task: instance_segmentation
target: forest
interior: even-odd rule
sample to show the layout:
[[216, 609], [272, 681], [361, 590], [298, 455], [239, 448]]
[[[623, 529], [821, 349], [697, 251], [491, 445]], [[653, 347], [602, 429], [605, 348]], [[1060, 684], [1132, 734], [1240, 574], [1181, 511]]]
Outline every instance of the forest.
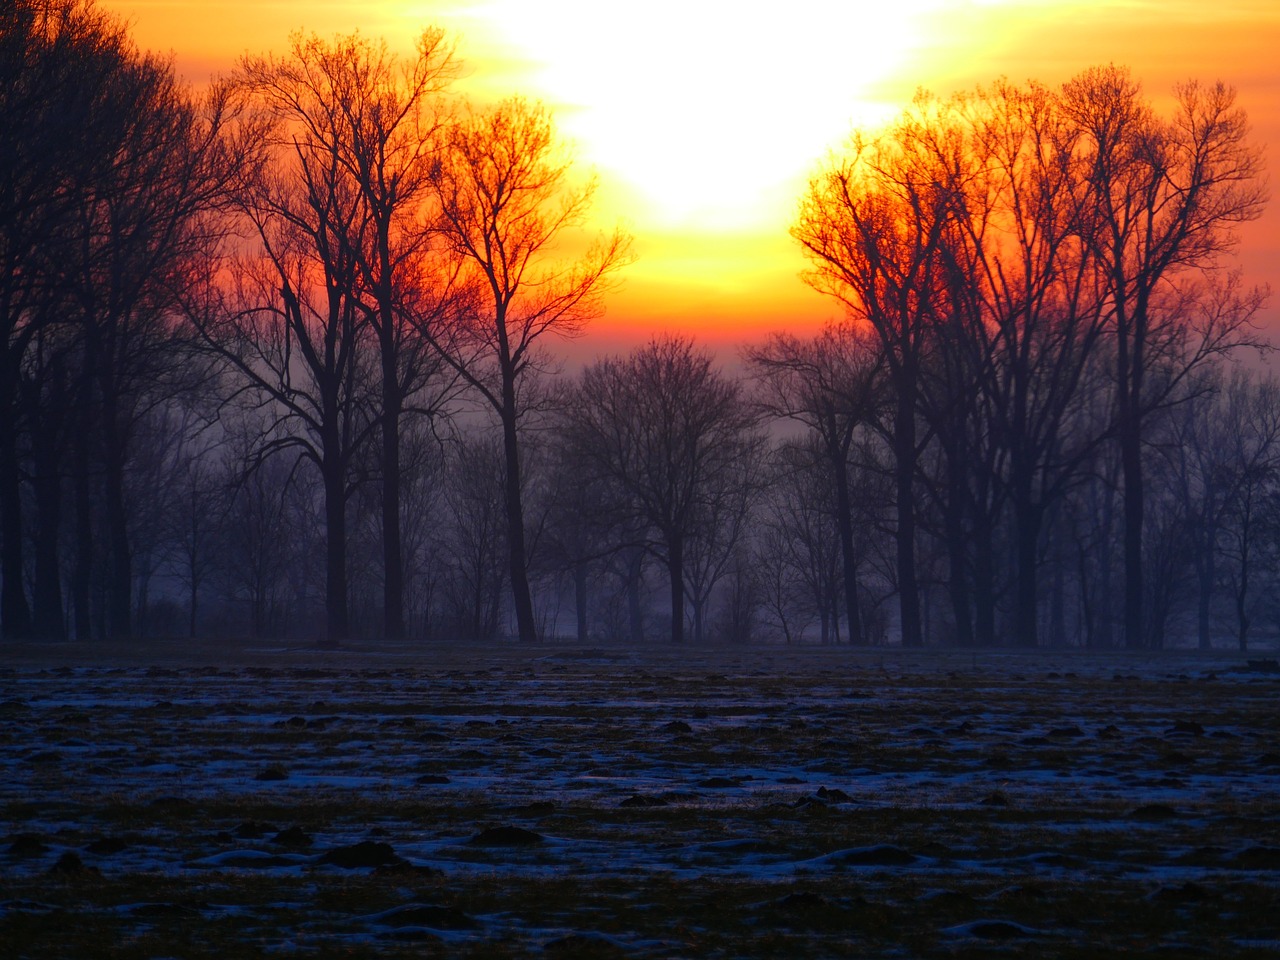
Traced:
[[726, 353], [669, 331], [626, 353], [570, 363], [564, 345], [599, 318], [634, 254], [626, 232], [592, 232], [593, 178], [577, 170], [546, 106], [521, 97], [475, 106], [452, 91], [462, 63], [445, 32], [427, 28], [408, 57], [366, 36], [294, 36], [286, 53], [244, 57], [232, 73], [196, 90], [90, 0], [17, 0], [0, 10], [0, 628], [4, 640], [286, 637], [337, 645], [350, 640], [694, 642], [1125, 649], [1232, 647], [1272, 641], [1280, 620], [1280, 389], [1264, 363], [1272, 345], [1256, 320], [1269, 292], [1246, 285], [1235, 265], [1236, 227], [1259, 217], [1267, 198], [1261, 151], [1228, 85], [1189, 81], [1160, 109], [1124, 66], [1091, 66], [1060, 86], [1004, 80], [952, 97], [922, 94], [885, 128], [855, 132], [841, 150], [816, 164], [790, 230], [812, 265], [805, 278], [843, 318], [818, 331], [787, 330]]

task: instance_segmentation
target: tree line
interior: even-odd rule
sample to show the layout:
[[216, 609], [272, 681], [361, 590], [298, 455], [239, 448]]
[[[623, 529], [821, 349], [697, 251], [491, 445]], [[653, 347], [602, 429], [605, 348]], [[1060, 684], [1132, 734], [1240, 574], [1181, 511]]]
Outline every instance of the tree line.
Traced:
[[427, 29], [406, 57], [369, 38], [295, 36], [286, 55], [249, 56], [198, 95], [89, 0], [22, 0], [0, 14], [0, 625], [6, 638], [120, 638], [158, 634], [487, 639], [505, 635], [698, 639], [1158, 647], [1190, 635], [1203, 647], [1227, 633], [1241, 646], [1278, 615], [1266, 600], [1280, 576], [1280, 396], [1273, 381], [1242, 362], [1242, 348], [1267, 346], [1252, 322], [1265, 298], [1230, 270], [1235, 226], [1262, 213], [1261, 155], [1229, 88], [1187, 83], [1162, 115], [1122, 67], [1091, 68], [1060, 87], [1004, 82], [946, 99], [923, 95], [886, 129], [857, 134], [812, 177], [791, 231], [813, 264], [806, 280], [841, 306], [843, 317], [815, 335], [774, 334], [727, 364], [686, 336], [667, 335], [567, 374], [550, 344], [584, 330], [631, 256], [627, 236], [586, 232], [595, 181], [578, 175], [545, 107], [518, 97], [475, 107], [450, 92], [460, 65], [444, 32]]

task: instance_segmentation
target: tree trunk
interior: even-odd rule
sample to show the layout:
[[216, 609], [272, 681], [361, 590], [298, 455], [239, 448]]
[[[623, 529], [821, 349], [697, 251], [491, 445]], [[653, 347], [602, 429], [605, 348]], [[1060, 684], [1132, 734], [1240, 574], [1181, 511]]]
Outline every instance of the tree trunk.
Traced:
[[[401, 480], [399, 433], [401, 406], [393, 354], [390, 363], [387, 358], [387, 349], [384, 344], [383, 378], [382, 466], [382, 519], [384, 586], [383, 633], [385, 638], [392, 640], [404, 639], [405, 631], [403, 609], [404, 582], [400, 516]], [[384, 327], [390, 322], [384, 317]]]
[[[65, 635], [61, 583], [61, 565], [59, 551], [61, 536], [62, 490], [57, 468], [57, 457], [54, 451], [43, 449], [35, 461], [35, 491], [37, 530], [35, 549], [34, 616], [34, 634], [43, 639], [62, 639]], [[50, 446], [53, 440], [47, 437], [40, 441], [41, 445]]]
[[828, 449], [833, 461], [836, 489], [836, 516], [841, 547], [842, 569], [849, 642], [853, 645], [862, 645], [864, 640], [860, 619], [858, 600], [857, 559], [853, 535], [852, 510], [848, 479], [848, 467], [845, 451], [838, 448]]
[[88, 427], [86, 414], [74, 443], [75, 468], [73, 475], [75, 514], [75, 556], [70, 587], [76, 640], [87, 641], [92, 637], [91, 609], [93, 546], [92, 503], [89, 473], [89, 439], [93, 432]]
[[1124, 577], [1124, 633], [1126, 646], [1132, 649], [1145, 647], [1143, 596], [1144, 589], [1142, 553], [1143, 543], [1143, 516], [1144, 504], [1140, 447], [1140, 440], [1135, 423], [1127, 422], [1121, 426], [1122, 463], [1124, 482], [1123, 513]]
[[107, 537], [109, 553], [108, 570], [108, 618], [112, 640], [130, 639], [133, 635], [132, 602], [132, 556], [129, 542], [126, 507], [124, 502], [123, 479], [113, 465], [108, 465], [104, 486]]
[[1034, 504], [1027, 502], [1024, 495], [1016, 496], [1014, 505], [1016, 536], [1016, 569], [1014, 639], [1014, 646], [1029, 648], [1038, 647], [1038, 548], [1040, 528], [1040, 509]]
[[994, 546], [990, 521], [985, 514], [974, 523], [973, 539], [975, 548], [974, 563], [974, 643], [981, 646], [995, 646], [997, 641], [996, 622], [996, 603]]
[[1119, 393], [1118, 427], [1123, 487], [1124, 606], [1123, 618], [1125, 643], [1129, 649], [1146, 647], [1149, 639], [1145, 635], [1143, 551], [1144, 503], [1143, 475], [1141, 455], [1143, 366], [1145, 362], [1143, 330], [1145, 323], [1146, 302], [1140, 291], [1131, 317], [1125, 317], [1122, 304], [1117, 336], [1118, 344], [1117, 356]]
[[501, 415], [503, 431], [505, 463], [505, 500], [509, 550], [510, 573], [518, 636], [522, 643], [534, 643], [538, 638], [528, 577], [517, 428], [514, 378], [503, 371], [503, 395], [504, 405]]
[[628, 561], [628, 575], [626, 585], [629, 637], [631, 644], [636, 647], [644, 642], [644, 622], [640, 591], [643, 569], [644, 554], [642, 548], [632, 548]]
[[1236, 604], [1238, 649], [1241, 653], [1246, 651], [1251, 620], [1248, 614], [1247, 601], [1250, 579], [1250, 523], [1247, 517], [1241, 531], [1240, 579], [1235, 595]]
[[133, 634], [132, 608], [133, 604], [133, 563], [128, 531], [128, 517], [124, 486], [125, 457], [116, 408], [117, 397], [110, 381], [104, 377], [102, 388], [101, 434], [103, 443], [103, 512], [105, 517], [108, 554], [107, 571], [108, 622], [111, 638], [115, 640], [130, 639]]
[[1213, 582], [1215, 578], [1215, 569], [1211, 550], [1200, 550], [1196, 558], [1198, 581], [1197, 626], [1198, 648], [1205, 651], [1212, 649], [1210, 631], [1210, 617]]
[[197, 634], [198, 589], [199, 585], [197, 580], [193, 573], [190, 585], [189, 596], [189, 610], [188, 633], [189, 639], [195, 639]]
[[0, 555], [0, 635], [7, 639], [26, 638], [31, 632], [31, 614], [23, 584], [23, 541], [20, 476], [17, 449], [17, 432], [12, 404], [5, 397], [0, 408], [0, 543], [3, 551]]
[[326, 532], [326, 644], [334, 647], [349, 638], [349, 619], [347, 594], [345, 508], [346, 496], [344, 471], [337, 455], [326, 449], [324, 462], [322, 466], [325, 504]]
[[681, 644], [684, 640], [684, 589], [683, 566], [683, 542], [679, 536], [668, 538], [667, 547], [668, 551], [667, 562], [670, 584], [671, 636], [673, 644]]
[[587, 588], [587, 565], [583, 563], [576, 563], [573, 568], [573, 577], [575, 596], [576, 628], [577, 639], [579, 643], [586, 643], [588, 639], [588, 616], [587, 605], [588, 601]]
[[963, 504], [958, 483], [954, 482], [955, 465], [949, 467], [953, 477], [945, 510], [945, 523], [949, 572], [948, 589], [955, 621], [956, 643], [961, 647], [973, 647], [974, 635], [968, 557], [968, 547], [973, 535], [973, 530], [965, 530]]
[[896, 515], [897, 519], [896, 542], [896, 567], [899, 596], [901, 642], [904, 647], [915, 648], [924, 646], [920, 612], [920, 600], [915, 555], [915, 506], [914, 499], [915, 447], [914, 389], [905, 384], [899, 387], [897, 409], [894, 428], [894, 444], [896, 475]]

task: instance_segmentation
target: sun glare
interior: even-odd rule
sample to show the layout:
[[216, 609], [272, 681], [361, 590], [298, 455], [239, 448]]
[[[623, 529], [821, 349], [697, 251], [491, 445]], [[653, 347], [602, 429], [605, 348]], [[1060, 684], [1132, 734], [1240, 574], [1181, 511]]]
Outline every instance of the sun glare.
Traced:
[[637, 223], [671, 229], [736, 230], [789, 218], [798, 182], [818, 156], [848, 133], [852, 123], [876, 120], [900, 106], [876, 101], [876, 86], [898, 68], [919, 38], [919, 18], [941, 1], [884, 3], [796, 0], [784, 9], [711, 0], [653, 0], [643, 5], [602, 4], [595, 0], [560, 0], [535, 4], [517, 0], [497, 0], [465, 11], [468, 17], [485, 19], [487, 28], [524, 67], [529, 88], [555, 105], [560, 126], [610, 185], [615, 207], [628, 209]]
[[[828, 150], [841, 147], [853, 128], [876, 128], [904, 108], [920, 85], [945, 95], [1000, 77], [1061, 82], [1091, 63], [1129, 64], [1157, 99], [1189, 75], [1241, 85], [1263, 141], [1276, 143], [1273, 52], [1279, 15], [1265, 0], [1225, 0], [1211, 7], [1195, 0], [799, 0], [752, 5], [736, 0], [648, 0], [644, 4], [566, 0], [98, 0], [126, 17], [143, 48], [173, 51], [179, 70], [195, 84], [230, 69], [240, 54], [285, 50], [295, 29], [327, 36], [358, 30], [405, 53], [424, 26], [441, 26], [454, 41], [465, 72], [455, 89], [482, 103], [517, 93], [547, 102], [581, 169], [599, 173], [593, 229], [621, 225], [634, 235], [638, 258], [610, 303], [609, 323], [657, 323], [663, 315], [704, 326], [712, 316], [775, 326], [779, 317], [827, 316], [832, 308], [795, 279], [806, 263], [787, 232], [808, 178]], [[1256, 229], [1255, 273], [1274, 261], [1275, 213]]]

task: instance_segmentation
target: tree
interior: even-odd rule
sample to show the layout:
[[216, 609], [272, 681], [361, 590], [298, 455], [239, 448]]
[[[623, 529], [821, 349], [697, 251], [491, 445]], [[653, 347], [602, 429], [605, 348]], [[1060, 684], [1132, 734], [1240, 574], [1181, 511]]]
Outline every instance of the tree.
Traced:
[[430, 175], [440, 162], [441, 132], [447, 108], [440, 96], [455, 72], [452, 52], [439, 29], [428, 29], [418, 38], [415, 56], [401, 62], [385, 45], [354, 34], [326, 42], [315, 36], [295, 35], [288, 57], [250, 59], [242, 71], [259, 101], [315, 156], [326, 150], [334, 166], [332, 174], [352, 196], [353, 208], [345, 241], [355, 269], [363, 309], [377, 344], [380, 407], [378, 415], [383, 571], [383, 633], [393, 639], [404, 635], [404, 560], [401, 539], [401, 492], [400, 441], [402, 417], [410, 413], [437, 414], [451, 390], [438, 376], [440, 359], [413, 334], [409, 313], [420, 326], [433, 323], [449, 293], [427, 284], [435, 214]]
[[192, 394], [205, 385], [210, 370], [195, 357], [179, 316], [189, 291], [198, 284], [220, 228], [213, 218], [238, 158], [228, 152], [223, 136], [225, 90], [215, 86], [201, 105], [192, 101], [174, 76], [170, 63], [148, 55], [121, 71], [108, 112], [121, 120], [109, 178], [81, 197], [62, 281], [68, 291], [82, 337], [79, 440], [94, 443], [99, 463], [107, 577], [107, 625], [114, 636], [126, 639], [132, 632], [131, 609], [135, 570], [130, 524], [130, 504], [147, 504], [146, 498], [130, 498], [126, 481], [143, 425], [156, 409], [185, 393]]
[[685, 575], [686, 595], [692, 614], [694, 642], [704, 641], [708, 604], [717, 586], [730, 570], [756, 517], [756, 506], [765, 483], [764, 470], [765, 441], [763, 435], [752, 436], [743, 432], [737, 456], [723, 464], [721, 469], [708, 476], [703, 494], [699, 521], [685, 548]]
[[932, 121], [929, 101], [921, 100], [915, 113], [906, 114], [881, 136], [871, 140], [856, 134], [845, 157], [836, 157], [812, 179], [791, 232], [815, 265], [806, 281], [843, 304], [852, 319], [873, 331], [879, 342], [893, 396], [888, 431], [893, 452], [896, 487], [896, 571], [902, 644], [913, 648], [923, 645], [919, 584], [915, 560], [917, 531], [915, 485], [920, 447], [917, 419], [921, 402], [921, 379], [932, 332], [948, 305], [944, 297], [951, 261], [944, 250], [962, 206], [955, 173], [944, 164], [956, 160], [958, 145], [938, 142], [955, 138], [954, 128]]
[[760, 385], [757, 396], [767, 414], [804, 423], [819, 440], [827, 468], [831, 471], [835, 497], [835, 523], [841, 548], [841, 566], [847, 628], [851, 644], [863, 643], [858, 602], [859, 549], [855, 543], [852, 498], [849, 475], [850, 452], [857, 430], [873, 421], [880, 398], [880, 351], [870, 334], [847, 324], [829, 327], [813, 339], [804, 340], [789, 334], [775, 334], [762, 346], [746, 352]]
[[[213, 227], [209, 219], [231, 164], [222, 135], [224, 101], [218, 87], [199, 103], [178, 82], [168, 61], [135, 51], [119, 21], [78, 0], [22, 1], [0, 13], [0, 141], [0, 334], [0, 522], [3, 526], [3, 597], [0, 602], [7, 632], [23, 633], [29, 620], [20, 580], [22, 541], [16, 448], [19, 424], [39, 435], [44, 406], [16, 410], [19, 378], [51, 376], [60, 422], [41, 438], [42, 469], [57, 469], [65, 452], [47, 441], [62, 432], [75, 449], [81, 514], [89, 468], [99, 477], [108, 577], [106, 626], [119, 637], [130, 635], [133, 576], [125, 480], [135, 428], [154, 406], [199, 378], [186, 365], [174, 324], [175, 307], [193, 278], [192, 265], [207, 249]], [[41, 631], [60, 633], [48, 538], [57, 538], [56, 513], [46, 499], [39, 537]], [[79, 633], [87, 634], [87, 579], [79, 575], [93, 563], [92, 524], [78, 518], [77, 575], [71, 579]], [[48, 395], [39, 382], [27, 386], [29, 397]], [[33, 358], [29, 350], [39, 334], [43, 356]], [[67, 408], [78, 420], [67, 432]]]
[[289, 451], [315, 465], [323, 485], [326, 540], [326, 641], [335, 645], [349, 633], [347, 582], [347, 504], [358, 481], [352, 466], [379, 424], [369, 391], [371, 359], [363, 337], [367, 321], [354, 240], [366, 238], [367, 220], [362, 199], [330, 145], [258, 101], [272, 74], [260, 61], [247, 61], [234, 82], [241, 112], [238, 140], [258, 146], [253, 162], [244, 164], [229, 192], [229, 206], [254, 242], [227, 257], [225, 277], [211, 282], [202, 301], [193, 304], [190, 316], [205, 344], [238, 375], [238, 395], [256, 409], [272, 412], [263, 422], [254, 462]]
[[837, 481], [830, 472], [825, 440], [812, 437], [801, 443], [785, 443], [776, 450], [772, 466], [774, 475], [761, 512], [758, 564], [764, 572], [769, 612], [788, 644], [802, 636], [806, 626], [816, 616], [820, 625], [820, 640], [825, 645], [838, 635], [838, 600], [842, 584], [847, 591], [847, 580], [839, 572], [843, 558], [843, 537], [838, 523], [832, 523], [832, 501], [839, 510], [838, 490], [833, 497], [832, 485]]
[[538, 638], [528, 576], [528, 561], [520, 466], [520, 430], [524, 407], [521, 385], [543, 361], [535, 351], [546, 334], [573, 336], [602, 311], [608, 277], [628, 259], [628, 240], [617, 232], [574, 258], [555, 260], [556, 245], [582, 224], [592, 199], [594, 184], [571, 185], [570, 162], [556, 141], [546, 108], [515, 98], [486, 111], [469, 110], [451, 128], [447, 149], [434, 176], [441, 213], [441, 234], [462, 274], [462, 286], [473, 295], [469, 307], [455, 313], [452, 324], [420, 327], [422, 334], [496, 414], [502, 435], [510, 581], [519, 637], [527, 643]]
[[1076, 132], [1049, 89], [1034, 83], [1020, 89], [1003, 82], [979, 94], [965, 120], [972, 130], [972, 153], [982, 174], [969, 189], [959, 227], [954, 298], [965, 305], [955, 313], [973, 318], [947, 344], [966, 354], [959, 367], [961, 380], [971, 379], [978, 385], [981, 413], [1001, 462], [991, 478], [1010, 506], [1014, 529], [1014, 642], [1031, 647], [1038, 643], [1039, 570], [1046, 517], [1067, 492], [1108, 430], [1087, 415], [1091, 400], [1101, 388], [1099, 346], [1104, 343], [1105, 313], [1093, 279], [1094, 262], [1082, 237], [1081, 211], [1073, 203], [1078, 168], [1072, 151]]
[[221, 539], [226, 526], [225, 514], [228, 508], [226, 486], [219, 474], [218, 446], [207, 441], [198, 446], [193, 442], [192, 431], [183, 431], [169, 482], [172, 488], [165, 516], [166, 563], [168, 571], [187, 591], [187, 635], [193, 639], [197, 636], [200, 620], [202, 589], [207, 587], [224, 561]]
[[0, 9], [0, 545], [0, 636], [25, 637], [32, 631], [31, 608], [24, 589], [23, 524], [19, 438], [23, 420], [18, 391], [23, 365], [36, 334], [60, 316], [54, 307], [61, 298], [54, 277], [56, 262], [50, 242], [73, 223], [78, 195], [105, 172], [109, 136], [103, 131], [103, 101], [109, 99], [110, 77], [128, 58], [127, 42], [121, 24], [87, 3], [71, 0], [59, 3], [19, 0]]
[[450, 504], [452, 523], [448, 532], [447, 557], [448, 576], [445, 585], [445, 597], [453, 630], [463, 640], [488, 641], [495, 637], [500, 623], [501, 601], [505, 578], [503, 556], [505, 529], [501, 447], [489, 437], [464, 438], [453, 450], [446, 497]]
[[667, 336], [655, 339], [626, 358], [609, 357], [588, 365], [568, 400], [566, 415], [577, 456], [602, 476], [614, 480], [622, 496], [616, 508], [623, 517], [633, 518], [654, 533], [651, 549], [666, 566], [670, 583], [671, 637], [676, 644], [684, 640], [687, 548], [711, 520], [718, 483], [734, 476], [738, 463], [753, 456], [758, 444], [754, 415], [743, 401], [739, 385], [716, 370], [710, 355], [685, 338]]
[[589, 638], [590, 581], [604, 559], [642, 537], [624, 528], [616, 511], [611, 509], [617, 499], [612, 478], [593, 474], [573, 443], [568, 430], [560, 429], [553, 432], [547, 471], [547, 528], [545, 536], [545, 555], [555, 571], [568, 575], [573, 584], [576, 635], [579, 642], [587, 642]]
[[1280, 392], [1274, 379], [1261, 380], [1239, 369], [1228, 376], [1219, 368], [1211, 368], [1202, 379], [1200, 400], [1176, 407], [1170, 427], [1172, 443], [1166, 447], [1180, 512], [1184, 519], [1197, 586], [1197, 639], [1200, 650], [1212, 648], [1211, 621], [1214, 593], [1225, 583], [1231, 595], [1240, 649], [1246, 649], [1251, 617], [1251, 589], [1259, 546], [1261, 519], [1268, 492], [1272, 491], [1280, 458]]
[[280, 627], [279, 615], [288, 576], [296, 569], [307, 551], [303, 532], [291, 519], [291, 501], [299, 497], [297, 467], [281, 458], [258, 459], [261, 429], [247, 418], [233, 426], [234, 453], [224, 464], [223, 489], [225, 505], [219, 539], [224, 561], [221, 572], [227, 597], [247, 609], [250, 634], [257, 639]]
[[[1249, 141], [1247, 116], [1235, 103], [1234, 91], [1220, 83], [1206, 87], [1192, 81], [1177, 88], [1177, 106], [1169, 120], [1159, 120], [1127, 70], [1112, 66], [1089, 69], [1063, 86], [1060, 102], [1078, 131], [1076, 149], [1085, 171], [1077, 186], [1077, 207], [1087, 218], [1084, 236], [1098, 262], [1098, 281], [1107, 301], [1108, 319], [1115, 348], [1116, 434], [1123, 464], [1125, 585], [1124, 624], [1126, 643], [1135, 648], [1144, 644], [1142, 544], [1144, 516], [1142, 449], [1147, 419], [1169, 394], [1149, 382], [1153, 369], [1168, 362], [1171, 349], [1188, 351], [1177, 363], [1181, 372], [1240, 343], [1248, 313], [1202, 315], [1213, 322], [1198, 330], [1189, 330], [1189, 315], [1176, 305], [1182, 298], [1175, 284], [1189, 273], [1212, 270], [1235, 243], [1234, 225], [1258, 218], [1265, 200], [1260, 149]], [[1165, 386], [1181, 377], [1164, 378]]]

